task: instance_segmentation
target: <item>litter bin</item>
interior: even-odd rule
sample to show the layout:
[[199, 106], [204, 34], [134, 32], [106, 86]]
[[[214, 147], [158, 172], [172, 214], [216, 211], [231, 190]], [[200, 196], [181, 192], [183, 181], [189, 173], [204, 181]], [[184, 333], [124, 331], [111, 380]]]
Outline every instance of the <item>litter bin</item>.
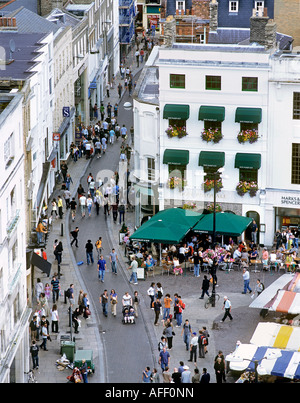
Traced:
[[82, 365], [82, 360], [85, 359], [87, 364], [89, 374], [93, 374], [95, 372], [95, 368], [93, 360], [93, 351], [91, 350], [78, 350], [75, 355], [74, 362], [74, 367], [80, 368]]
[[70, 362], [73, 363], [75, 354], [75, 350], [76, 350], [75, 346], [75, 342], [71, 341], [63, 340], [61, 343], [60, 351], [61, 355], [65, 354], [65, 355]]

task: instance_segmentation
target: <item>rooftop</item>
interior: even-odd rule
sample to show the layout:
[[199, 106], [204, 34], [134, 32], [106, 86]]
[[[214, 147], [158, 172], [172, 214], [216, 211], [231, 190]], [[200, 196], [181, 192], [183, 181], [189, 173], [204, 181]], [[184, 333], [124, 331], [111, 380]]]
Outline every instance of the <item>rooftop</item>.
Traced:
[[[39, 63], [37, 59], [40, 54], [40, 49], [44, 46], [41, 41], [46, 37], [45, 33], [32, 33], [0, 32], [0, 42], [5, 51], [5, 55], [0, 60], [0, 80], [25, 80], [35, 74], [33, 68]], [[11, 55], [10, 48], [10, 44], [13, 39], [15, 46], [15, 50]]]

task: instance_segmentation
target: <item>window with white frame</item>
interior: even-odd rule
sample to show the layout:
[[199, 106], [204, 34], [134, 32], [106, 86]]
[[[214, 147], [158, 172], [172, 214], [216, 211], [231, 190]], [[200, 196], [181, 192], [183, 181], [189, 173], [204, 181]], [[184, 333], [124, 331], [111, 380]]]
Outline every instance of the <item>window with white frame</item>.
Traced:
[[238, 11], [239, 5], [239, 1], [229, 1], [229, 12], [232, 12], [237, 13]]
[[185, 1], [181, 0], [180, 1], [176, 1], [176, 10], [185, 11]]
[[254, 3], [254, 7], [258, 12], [261, 8], [263, 11], [264, 7], [264, 1], [255, 1]]
[[5, 142], [4, 145], [4, 161], [7, 167], [11, 163], [14, 157], [14, 134], [13, 132]]
[[148, 180], [153, 181], [155, 181], [155, 159], [153, 158], [148, 157], [147, 160], [147, 166], [148, 176]]

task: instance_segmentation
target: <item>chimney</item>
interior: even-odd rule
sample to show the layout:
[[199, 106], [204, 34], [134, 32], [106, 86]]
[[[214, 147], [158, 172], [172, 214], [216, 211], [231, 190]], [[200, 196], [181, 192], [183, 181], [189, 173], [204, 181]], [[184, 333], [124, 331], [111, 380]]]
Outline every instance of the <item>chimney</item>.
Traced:
[[253, 8], [253, 13], [250, 19], [250, 43], [257, 43], [265, 47], [266, 50], [268, 50], [276, 47], [276, 31], [277, 27], [275, 21], [270, 20], [268, 16], [265, 16], [264, 10], [262, 9], [257, 10]]
[[215, 0], [211, 0], [210, 4], [209, 2], [210, 16], [210, 31], [216, 32], [218, 28], [218, 2]]
[[176, 20], [172, 17], [174, 16], [168, 16], [164, 24], [164, 45], [167, 47], [172, 47], [172, 46], [176, 39]]

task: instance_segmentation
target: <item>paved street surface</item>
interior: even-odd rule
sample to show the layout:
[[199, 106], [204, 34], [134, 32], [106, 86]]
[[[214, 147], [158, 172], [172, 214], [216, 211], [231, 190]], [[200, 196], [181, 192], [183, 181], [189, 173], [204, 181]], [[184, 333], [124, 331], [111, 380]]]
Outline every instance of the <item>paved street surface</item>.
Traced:
[[[66, 209], [63, 220], [58, 219], [54, 220], [46, 249], [49, 261], [53, 263], [50, 279], [35, 269], [35, 278], [40, 278], [44, 284], [51, 281], [51, 277], [57, 270], [57, 264], [54, 260], [53, 243], [55, 239], [62, 240], [64, 248], [61, 269], [63, 275], [60, 279], [62, 294], [58, 303], [58, 310], [60, 318], [59, 326], [60, 334], [52, 336], [52, 342], [48, 342], [48, 351], [40, 351], [40, 365], [35, 374], [39, 383], [64, 383], [71, 373], [70, 369], [59, 370], [55, 363], [60, 357], [60, 344], [61, 336], [70, 335], [68, 312], [68, 304], [64, 303], [63, 291], [72, 283], [74, 284], [76, 304], [80, 289], [88, 293], [92, 315], [90, 319], [81, 318], [82, 326], [75, 338], [76, 350], [92, 349], [94, 354], [95, 374], [89, 377], [89, 383], [142, 383], [142, 372], [145, 366], [155, 367], [161, 372], [158, 362], [158, 342], [162, 334], [162, 324], [154, 327], [154, 312], [150, 309], [147, 291], [152, 281], [162, 283], [164, 294], [170, 293], [172, 300], [175, 292], [180, 294], [186, 305], [182, 320], [189, 319], [194, 332], [206, 326], [210, 334], [208, 352], [205, 358], [196, 360], [200, 371], [205, 366], [211, 375], [211, 382], [215, 384], [214, 357], [220, 349], [226, 355], [234, 349], [237, 339], [246, 344], [250, 339], [257, 324], [261, 319], [257, 310], [248, 308], [252, 300], [249, 294], [243, 295], [242, 271], [218, 272], [218, 286], [215, 291], [220, 295], [220, 299], [214, 308], [204, 309], [204, 300], [199, 300], [203, 275], [196, 279], [188, 269], [180, 276], [169, 275], [156, 272], [154, 277], [139, 281], [138, 285], [129, 284], [129, 276], [127, 259], [124, 255], [124, 248], [119, 243], [120, 223], [113, 223], [112, 216], [105, 218], [102, 206], [98, 217], [93, 206], [92, 217], [81, 218], [79, 208], [75, 221], [70, 223], [70, 214]], [[119, 162], [121, 139], [113, 145], [108, 145], [107, 153], [100, 159], [87, 160], [83, 158], [75, 162], [67, 162], [72, 179], [71, 192], [75, 197], [79, 182], [87, 191], [87, 175], [91, 172], [95, 178], [103, 170], [117, 171]], [[103, 240], [103, 254], [108, 267], [103, 284], [98, 280], [96, 253], [94, 253], [95, 264], [86, 265], [85, 244], [89, 238], [94, 244], [100, 235]], [[126, 290], [133, 296], [135, 290], [139, 292], [140, 302], [139, 316], [134, 325], [123, 325], [121, 319], [121, 299]], [[181, 329], [175, 327], [170, 365], [171, 373], [181, 360], [190, 367], [193, 373], [194, 363], [188, 362], [189, 354], [186, 350], [181, 334]], [[113, 317], [108, 309], [108, 317], [103, 316], [99, 297], [104, 289], [115, 289], [118, 295], [117, 317]], [[124, 94], [120, 102], [118, 122], [126, 125], [128, 131], [132, 124], [132, 111], [124, 111], [123, 104], [129, 99], [128, 94]], [[254, 289], [257, 277], [267, 286], [277, 278], [278, 274], [272, 276], [268, 273], [251, 273], [250, 284]], [[224, 294], [231, 300], [233, 321], [219, 322], [223, 315], [222, 305]], [[108, 256], [114, 246], [119, 259], [117, 276], [112, 273]], [[69, 232], [79, 226], [79, 247], [71, 247]], [[115, 87], [109, 99], [105, 99], [105, 106], [109, 100], [112, 105], [119, 101], [116, 88], [120, 79], [118, 75]], [[134, 212], [126, 212], [125, 221], [133, 233], [134, 221]], [[128, 62], [137, 78], [141, 67], [137, 69], [131, 53]], [[58, 187], [53, 196], [61, 194]], [[226, 382], [234, 382], [229, 376]], [[83, 260], [82, 266], [76, 264]], [[266, 321], [273, 319], [267, 316]], [[129, 135], [127, 141], [131, 145]]]

